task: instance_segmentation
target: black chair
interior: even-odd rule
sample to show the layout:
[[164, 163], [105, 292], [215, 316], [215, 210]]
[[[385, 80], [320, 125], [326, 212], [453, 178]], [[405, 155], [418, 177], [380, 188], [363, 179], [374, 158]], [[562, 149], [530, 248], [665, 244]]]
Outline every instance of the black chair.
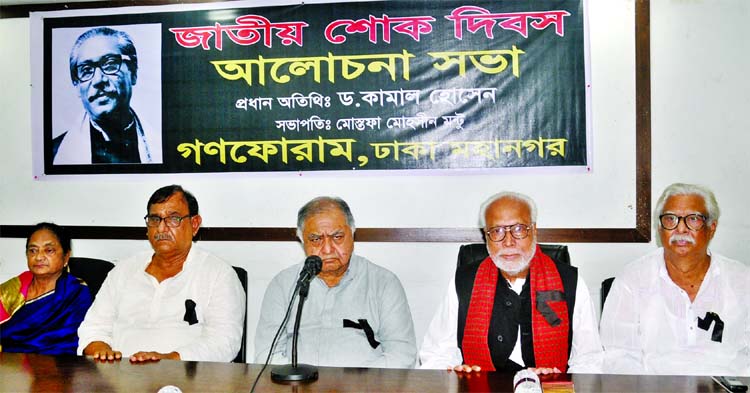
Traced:
[[[464, 264], [471, 263], [477, 263], [483, 261], [489, 255], [485, 243], [477, 243], [475, 244], [469, 244], [461, 245], [459, 251], [458, 256], [457, 267], [463, 266]], [[554, 261], [561, 264], [570, 265], [570, 258], [567, 245], [545, 244], [539, 244], [542, 252], [549, 256]]]
[[[243, 328], [241, 344], [240, 350], [235, 358], [232, 362], [237, 363], [246, 363], [246, 346], [247, 316], [247, 312], [245, 312], [245, 317], [243, 323]], [[248, 278], [247, 271], [241, 267], [233, 266], [234, 269], [243, 288], [245, 295], [245, 303], [247, 306], [248, 290]]]
[[97, 294], [109, 272], [114, 268], [114, 264], [104, 260], [81, 257], [70, 257], [68, 264], [72, 275], [81, 279], [87, 284], [91, 293], [92, 297], [96, 297]]
[[601, 310], [599, 311], [603, 311], [603, 308], [607, 297], [609, 293], [615, 277], [610, 277], [604, 280], [603, 280], [601, 285], [600, 292], [600, 304]]

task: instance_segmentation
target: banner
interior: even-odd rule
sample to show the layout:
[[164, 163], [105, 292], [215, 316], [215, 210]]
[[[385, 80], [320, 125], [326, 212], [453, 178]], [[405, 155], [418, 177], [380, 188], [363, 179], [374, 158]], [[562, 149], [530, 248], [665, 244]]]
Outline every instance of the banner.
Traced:
[[582, 1], [396, 1], [282, 6], [101, 15], [42, 16], [43, 103], [32, 116], [43, 117], [41, 158], [45, 175], [74, 174], [174, 173], [500, 168], [519, 167], [588, 167], [590, 158], [584, 18]]

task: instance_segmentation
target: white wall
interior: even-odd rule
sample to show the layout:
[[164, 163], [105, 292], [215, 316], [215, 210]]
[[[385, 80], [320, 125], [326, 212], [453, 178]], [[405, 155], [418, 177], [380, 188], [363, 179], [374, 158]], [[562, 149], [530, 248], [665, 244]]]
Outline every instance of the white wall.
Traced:
[[[311, 197], [326, 194], [340, 195], [351, 203], [359, 227], [475, 227], [477, 206], [485, 197], [504, 188], [529, 193], [540, 203], [540, 227], [632, 227], [634, 223], [634, 77], [633, 0], [591, 1], [590, 10], [594, 130], [594, 172], [590, 174], [547, 174], [531, 176], [503, 173], [464, 173], [460, 175], [318, 174], [267, 176], [145, 176], [138, 178], [96, 178], [34, 181], [31, 166], [31, 81], [28, 19], [0, 19], [0, 131], [0, 225], [28, 225], [44, 220], [77, 225], [141, 225], [147, 199], [153, 190], [165, 184], [179, 182], [198, 196], [205, 226], [293, 226], [297, 208]], [[703, 183], [716, 191], [723, 214], [712, 249], [735, 259], [746, 258], [750, 226], [742, 209], [749, 169], [743, 160], [749, 141], [750, 79], [745, 75], [750, 66], [743, 27], [750, 14], [750, 3], [743, 0], [651, 0], [652, 130], [652, 201], [665, 186], [675, 181]], [[419, 342], [454, 269], [458, 243], [358, 243], [355, 251], [394, 271], [401, 279], [409, 297]], [[203, 242], [198, 244], [233, 264], [245, 267], [250, 272], [249, 331], [249, 354], [252, 359], [252, 339], [263, 292], [272, 275], [303, 258], [297, 243], [265, 242]], [[597, 300], [600, 280], [617, 273], [626, 263], [656, 247], [652, 244], [569, 244], [571, 255]], [[74, 242], [74, 254], [117, 261], [148, 246], [147, 241], [80, 240]], [[23, 239], [0, 238], [0, 283], [24, 270]]]

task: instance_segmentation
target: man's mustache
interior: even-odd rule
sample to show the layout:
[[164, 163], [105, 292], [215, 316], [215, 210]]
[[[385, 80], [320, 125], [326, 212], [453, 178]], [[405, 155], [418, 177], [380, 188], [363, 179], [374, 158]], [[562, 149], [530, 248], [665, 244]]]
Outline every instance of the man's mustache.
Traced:
[[520, 250], [509, 250], [505, 249], [501, 251], [496, 254], [504, 256], [511, 255], [522, 254], [524, 253]]
[[672, 234], [669, 239], [669, 243], [672, 244], [682, 241], [688, 242], [689, 244], [694, 245], [696, 242], [694, 238], [692, 236], [684, 234]]
[[172, 240], [172, 237], [170, 233], [158, 233], [154, 235], [154, 240], [158, 241], [159, 240]]
[[94, 94], [88, 97], [88, 101], [91, 102], [101, 97], [104, 97], [113, 98], [117, 96], [116, 92], [112, 91], [102, 90], [96, 90], [98, 91]]

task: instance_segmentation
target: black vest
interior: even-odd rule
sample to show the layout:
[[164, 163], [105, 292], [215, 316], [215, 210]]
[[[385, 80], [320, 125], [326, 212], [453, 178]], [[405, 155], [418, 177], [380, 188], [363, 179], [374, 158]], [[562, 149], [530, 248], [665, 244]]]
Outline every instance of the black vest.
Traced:
[[138, 137], [136, 121], [135, 119], [126, 130], [110, 132], [108, 134], [110, 140], [106, 141], [100, 131], [90, 124], [91, 152], [92, 164], [105, 163], [141, 163], [138, 145]]
[[[515, 372], [525, 367], [515, 363], [509, 359], [515, 345], [520, 324], [522, 358], [526, 367], [535, 367], [531, 314], [530, 279], [527, 279], [519, 296], [512, 290], [499, 270], [498, 279], [490, 324], [488, 334], [488, 345], [493, 363], [497, 371]], [[457, 269], [455, 282], [459, 305], [458, 310], [457, 343], [459, 348], [463, 351], [462, 346], [463, 335], [475, 278], [478, 268], [482, 261], [461, 266]], [[572, 325], [578, 274], [576, 268], [569, 265], [555, 263], [561, 277], [568, 309], [568, 318], [570, 322], [570, 327], [568, 337], [568, 355], [569, 357], [572, 341]]]

